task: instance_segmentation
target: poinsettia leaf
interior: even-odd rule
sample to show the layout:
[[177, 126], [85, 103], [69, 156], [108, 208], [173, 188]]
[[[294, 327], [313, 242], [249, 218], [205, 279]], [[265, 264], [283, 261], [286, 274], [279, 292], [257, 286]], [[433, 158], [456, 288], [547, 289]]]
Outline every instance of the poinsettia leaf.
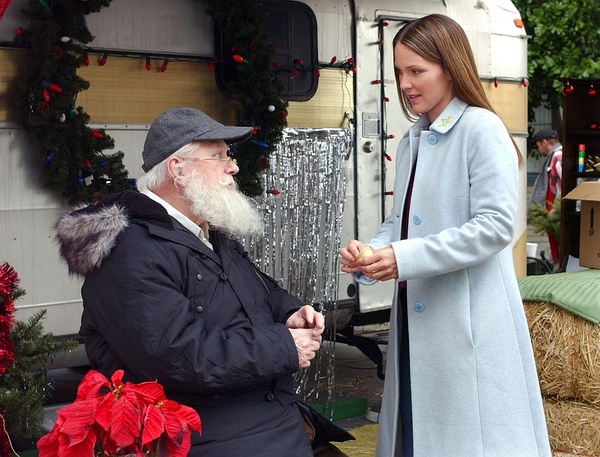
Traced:
[[83, 378], [78, 387], [77, 396], [76, 402], [83, 399], [88, 399], [92, 397], [97, 395], [102, 387], [110, 388], [110, 384], [107, 378], [99, 372], [95, 370], [89, 370]]
[[189, 428], [186, 422], [180, 419], [177, 416], [164, 411], [163, 410], [163, 414], [165, 418], [165, 430], [169, 438], [174, 441], [179, 447], [186, 433], [189, 433]]
[[92, 432], [87, 434], [84, 440], [75, 443], [66, 435], [62, 433], [59, 437], [59, 451], [57, 455], [61, 457], [75, 457], [88, 456], [92, 455], [94, 445], [97, 440], [96, 434]]
[[190, 433], [188, 428], [188, 436], [183, 438], [181, 442], [177, 443], [172, 440], [167, 436], [163, 435], [163, 437], [159, 440], [159, 444], [157, 450], [157, 457], [186, 457], [188, 453], [191, 446], [191, 442], [189, 438]]
[[159, 438], [161, 434], [165, 431], [165, 423], [163, 415], [160, 409], [155, 406], [151, 405], [146, 407], [144, 414], [142, 437], [142, 444], [145, 445]]
[[64, 421], [60, 427], [60, 434], [68, 437], [71, 444], [76, 444], [85, 440], [90, 432], [95, 421], [97, 399], [84, 400], [86, 401], [76, 402], [59, 410], [59, 417], [63, 417]]
[[192, 408], [178, 403], [172, 400], [166, 400], [161, 407], [164, 415], [171, 414], [177, 416], [181, 420], [185, 421], [191, 429], [196, 431], [201, 432], [201, 420], [197, 411]]
[[113, 386], [116, 388], [120, 388], [124, 385], [122, 379], [124, 374], [124, 370], [116, 370], [111, 377], [111, 381]]
[[50, 432], [43, 436], [38, 440], [36, 445], [38, 450], [38, 457], [54, 457], [58, 455], [59, 447], [59, 428], [60, 426], [55, 423], [54, 427]]
[[119, 446], [109, 437], [111, 436], [106, 435], [102, 441], [100, 442], [101, 446], [101, 449], [105, 451], [109, 455], [116, 454], [116, 453], [119, 448]]
[[113, 405], [112, 412], [112, 417], [109, 434], [112, 439], [120, 446], [126, 446], [133, 443], [140, 435], [141, 429], [141, 408], [134, 393], [123, 390], [117, 402]]
[[156, 381], [149, 381], [136, 384], [132, 384], [128, 383], [126, 386], [127, 390], [130, 390], [136, 393], [137, 396], [140, 397], [145, 404], [155, 404], [163, 401], [167, 399], [164, 393], [164, 388]]
[[112, 409], [115, 403], [115, 397], [113, 392], [111, 391], [102, 398], [99, 402], [96, 413], [96, 423], [101, 426], [105, 430], [109, 430], [112, 419]]

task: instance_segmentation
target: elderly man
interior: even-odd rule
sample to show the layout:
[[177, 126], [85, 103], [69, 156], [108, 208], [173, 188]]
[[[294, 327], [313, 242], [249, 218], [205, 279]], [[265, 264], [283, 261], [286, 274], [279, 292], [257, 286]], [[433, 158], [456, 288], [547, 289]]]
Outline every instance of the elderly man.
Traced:
[[[249, 139], [253, 128], [224, 126], [196, 109], [178, 108], [166, 111], [153, 122], [146, 139], [142, 156], [145, 175], [137, 181], [140, 192], [125, 191], [61, 217], [56, 225], [57, 239], [71, 273], [85, 277], [82, 293], [84, 307], [81, 329], [91, 367], [109, 376], [117, 369], [123, 369], [127, 380], [134, 382], [156, 380], [164, 386], [167, 397], [197, 409], [203, 425], [202, 435], [193, 435], [190, 456], [219, 456], [308, 457], [314, 455], [302, 417], [316, 415], [296, 397], [291, 374], [309, 365], [320, 347], [324, 323], [324, 316], [287, 293], [271, 278], [257, 269], [235, 237], [261, 232], [262, 222], [254, 204], [237, 190], [233, 177], [239, 170], [227, 145]], [[327, 437], [342, 440], [352, 438], [326, 421], [316, 424], [317, 432], [323, 425], [336, 435]]]

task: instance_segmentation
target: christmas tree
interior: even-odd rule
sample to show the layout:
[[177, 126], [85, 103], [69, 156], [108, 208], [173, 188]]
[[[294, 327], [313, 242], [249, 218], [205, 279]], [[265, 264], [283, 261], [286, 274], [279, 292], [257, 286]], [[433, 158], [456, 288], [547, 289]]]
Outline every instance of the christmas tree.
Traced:
[[44, 418], [43, 403], [51, 395], [51, 385], [46, 376], [46, 363], [53, 358], [56, 353], [76, 347], [77, 342], [70, 340], [56, 341], [51, 333], [44, 333], [42, 321], [47, 310], [42, 310], [30, 317], [27, 322], [14, 321], [14, 301], [26, 293], [18, 286], [19, 278], [13, 267], [6, 263], [0, 265], [0, 456], [9, 456], [13, 453], [10, 437], [16, 436], [35, 439], [41, 435], [41, 424]]

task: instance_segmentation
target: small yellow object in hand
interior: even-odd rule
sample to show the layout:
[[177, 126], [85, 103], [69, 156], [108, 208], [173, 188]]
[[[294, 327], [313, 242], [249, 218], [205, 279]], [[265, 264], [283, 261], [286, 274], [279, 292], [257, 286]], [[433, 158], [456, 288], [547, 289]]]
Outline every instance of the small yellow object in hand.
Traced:
[[373, 254], [374, 254], [374, 252], [371, 246], [366, 245], [359, 253], [355, 258], [354, 260], [357, 261], [362, 258], [367, 257]]

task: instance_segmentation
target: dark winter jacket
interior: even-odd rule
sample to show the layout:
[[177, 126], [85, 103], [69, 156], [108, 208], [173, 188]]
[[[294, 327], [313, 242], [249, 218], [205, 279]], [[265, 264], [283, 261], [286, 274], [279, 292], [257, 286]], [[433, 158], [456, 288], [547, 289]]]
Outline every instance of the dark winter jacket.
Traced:
[[55, 226], [61, 254], [67, 262], [70, 272], [85, 277], [82, 292], [84, 308], [80, 333], [85, 339], [86, 350], [92, 367], [109, 376], [117, 369], [124, 369], [126, 379], [135, 382], [155, 380], [162, 384], [168, 397], [198, 409], [203, 425], [202, 438], [194, 437], [198, 456], [312, 456], [299, 416], [291, 375], [299, 368], [297, 351], [292, 337], [284, 322], [302, 304], [255, 267], [240, 244], [222, 233], [213, 231], [209, 234], [214, 252], [171, 217], [162, 206], [145, 196], [133, 191], [126, 191], [61, 217]]

